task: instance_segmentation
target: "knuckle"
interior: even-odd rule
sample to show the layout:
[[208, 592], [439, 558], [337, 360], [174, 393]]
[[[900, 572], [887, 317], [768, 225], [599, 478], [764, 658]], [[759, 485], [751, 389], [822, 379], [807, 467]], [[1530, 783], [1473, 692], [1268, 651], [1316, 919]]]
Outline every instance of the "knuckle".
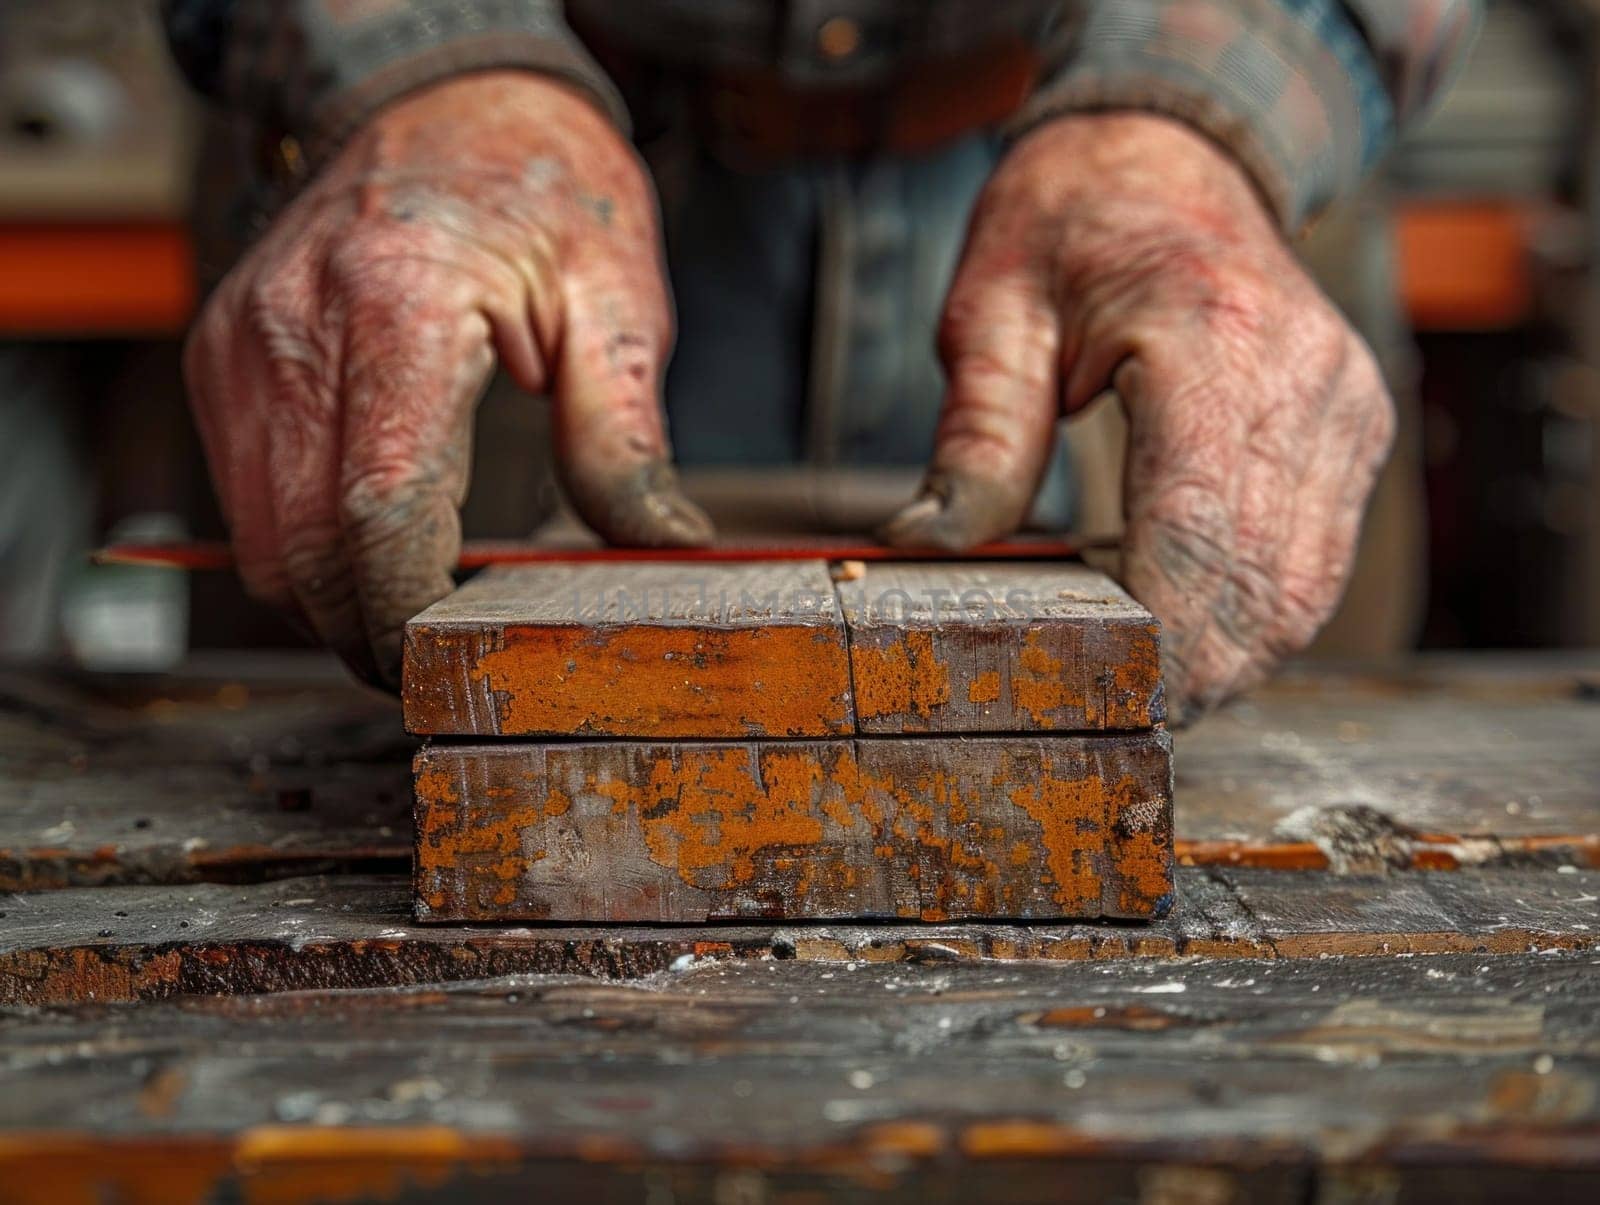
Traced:
[[460, 540], [460, 522], [455, 503], [433, 476], [413, 465], [399, 463], [371, 467], [346, 481], [339, 502], [339, 516], [346, 551], [357, 573], [400, 579], [418, 575], [432, 579], [453, 559]]
[[295, 281], [281, 273], [269, 270], [257, 273], [241, 287], [240, 307], [244, 318], [249, 322], [260, 327], [271, 328], [283, 325], [299, 309], [302, 295]]
[[1214, 482], [1181, 476], [1165, 484], [1158, 497], [1152, 501], [1147, 512], [1148, 519], [1171, 539], [1203, 547], [1215, 554], [1224, 555], [1233, 542], [1233, 519], [1227, 504]]
[[1213, 596], [1220, 577], [1230, 563], [1234, 539], [1233, 522], [1223, 502], [1208, 486], [1181, 485], [1169, 488], [1163, 497], [1153, 506], [1133, 516], [1130, 549], [1140, 566], [1148, 566], [1172, 598], [1188, 609], [1204, 605], [1204, 600]]
[[374, 220], [362, 222], [326, 253], [321, 282], [325, 305], [341, 305], [382, 315], [399, 315], [415, 309], [455, 308], [465, 303], [473, 286], [471, 273], [459, 262], [471, 246], [426, 225], [404, 225]]
[[343, 529], [360, 533], [382, 532], [404, 524], [425, 487], [419, 477], [418, 467], [410, 461], [396, 460], [367, 467], [345, 481], [339, 497], [339, 516]]
[[1275, 577], [1260, 566], [1246, 560], [1235, 559], [1227, 565], [1212, 612], [1218, 629], [1236, 648], [1250, 650], [1258, 641], [1262, 632], [1279, 619], [1284, 602], [1283, 594]]
[[[1238, 343], [1259, 344], [1270, 330], [1280, 322], [1281, 315], [1266, 291], [1252, 280], [1223, 279], [1194, 273], [1205, 286], [1197, 300], [1196, 312], [1203, 326], [1214, 335]], [[1317, 341], [1313, 329], [1313, 345]]]
[[285, 539], [283, 553], [283, 571], [298, 590], [313, 596], [321, 596], [339, 589], [344, 578], [342, 536], [337, 528], [327, 522], [303, 525]]
[[331, 254], [328, 271], [328, 294], [324, 304], [345, 309], [352, 324], [363, 319], [380, 323], [398, 321], [411, 303], [411, 296], [429, 296], [428, 292], [411, 293], [413, 289], [420, 290], [426, 282], [416, 279], [415, 273], [407, 273], [397, 261], [373, 256], [364, 248], [345, 248]]
[[1332, 614], [1338, 599], [1337, 592], [1325, 595], [1285, 592], [1276, 622], [1267, 632], [1263, 645], [1274, 662], [1298, 653], [1308, 647]]
[[[1024, 390], [1030, 396], [1035, 396], [1051, 387], [1050, 361], [1047, 356], [1014, 354], [1018, 347], [1003, 347], [993, 343], [965, 344], [948, 357], [947, 362], [952, 379], [962, 391], [965, 400], [975, 404], [994, 404], [1007, 400], [1015, 400], [1018, 390]], [[1025, 335], [1014, 342], [1019, 343], [1026, 339]]]
[[[1342, 596], [1351, 554], [1335, 551], [1316, 573], [1302, 575], [1284, 584], [1277, 616], [1267, 633], [1266, 646], [1275, 661], [1299, 652], [1308, 646], [1335, 611]], [[1334, 543], [1342, 542], [1338, 536]]]
[[989, 324], [988, 320], [995, 308], [994, 273], [980, 263], [969, 261], [961, 266], [946, 296], [935, 332], [935, 346], [947, 363], [958, 358], [969, 348], [981, 342], [981, 334]]

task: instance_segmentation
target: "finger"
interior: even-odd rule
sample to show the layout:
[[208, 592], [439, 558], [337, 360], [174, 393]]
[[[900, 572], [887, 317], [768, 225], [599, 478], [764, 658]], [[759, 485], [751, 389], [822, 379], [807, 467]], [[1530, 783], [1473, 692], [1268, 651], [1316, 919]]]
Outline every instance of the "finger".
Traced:
[[[267, 396], [269, 481], [280, 540], [282, 566], [296, 602], [319, 641], [340, 654], [355, 673], [369, 681], [381, 681], [367, 636], [341, 521], [339, 502], [342, 425], [340, 390], [342, 324], [268, 318], [269, 329], [257, 330], [256, 345], [265, 352], [256, 376]], [[263, 311], [282, 314], [280, 306]]]
[[1264, 636], [1267, 657], [1241, 685], [1263, 676], [1271, 662], [1306, 648], [1340, 603], [1354, 561], [1366, 505], [1391, 448], [1395, 427], [1394, 406], [1383, 377], [1366, 346], [1352, 337], [1349, 357], [1315, 445], [1317, 449], [1296, 498], [1294, 529], [1289, 540], [1281, 576], [1282, 606]]
[[233, 550], [240, 579], [252, 599], [295, 611], [293, 592], [284, 571], [272, 502], [264, 409], [257, 394], [259, 378], [252, 363], [250, 340], [244, 336], [233, 289], [226, 283], [209, 300], [184, 349], [183, 370], [190, 401]]
[[[1214, 608], [1236, 548], [1239, 521], [1235, 477], [1236, 458], [1246, 436], [1241, 408], [1216, 396], [1222, 379], [1215, 349], [1204, 343], [1165, 363], [1143, 356], [1123, 362], [1114, 381], [1130, 420], [1124, 503], [1127, 521], [1123, 544], [1123, 584], [1162, 621], [1162, 658], [1171, 718], [1180, 723], [1189, 709], [1196, 676], [1203, 682], [1212, 671], [1208, 643]], [[1182, 365], [1192, 354], [1194, 362], [1175, 371], [1171, 365]]]
[[1060, 333], [1057, 315], [1039, 277], [1026, 267], [1008, 266], [982, 246], [968, 253], [947, 301], [940, 332], [940, 350], [948, 383], [935, 439], [935, 449], [920, 496], [895, 516], [878, 534], [891, 545], [959, 550], [1008, 534], [1023, 523], [1052, 452], [1054, 424], [1060, 410], [1058, 364]]
[[459, 556], [461, 537], [459, 514], [470, 472], [472, 412], [493, 364], [489, 323], [476, 304], [476, 288], [464, 277], [434, 273], [422, 264], [392, 264], [379, 287], [359, 289], [350, 304], [340, 385], [343, 416], [338, 485], [338, 524], [361, 622], [360, 635], [346, 635], [340, 650], [358, 664], [357, 640], [363, 640], [380, 680], [391, 687], [399, 684], [401, 641], [405, 621], [453, 589], [452, 570]]
[[1278, 341], [1293, 358], [1295, 371], [1254, 385], [1267, 404], [1248, 407], [1249, 420], [1238, 449], [1237, 467], [1232, 474], [1234, 522], [1233, 541], [1200, 629], [1192, 635], [1185, 656], [1187, 704], [1202, 711], [1261, 679], [1276, 658], [1267, 639], [1290, 605], [1283, 590], [1288, 550], [1304, 506], [1303, 487], [1312, 461], [1322, 447], [1323, 424], [1345, 370], [1348, 340], [1325, 340], [1293, 349], [1286, 339]]
[[604, 267], [569, 283], [555, 384], [553, 421], [561, 471], [573, 504], [585, 521], [610, 543], [646, 546], [691, 546], [707, 544], [715, 534], [709, 518], [682, 494], [672, 465], [661, 399], [661, 378], [671, 338], [669, 309], [658, 273], [646, 281], [624, 279], [616, 268]]

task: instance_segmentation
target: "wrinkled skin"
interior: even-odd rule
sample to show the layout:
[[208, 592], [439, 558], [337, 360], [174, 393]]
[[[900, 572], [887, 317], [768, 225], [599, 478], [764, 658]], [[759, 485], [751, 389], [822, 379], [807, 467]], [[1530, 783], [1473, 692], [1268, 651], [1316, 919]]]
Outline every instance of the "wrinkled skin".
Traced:
[[449, 589], [460, 542], [459, 509], [468, 485], [473, 410], [497, 356], [523, 389], [552, 395], [558, 455], [573, 503], [600, 534], [619, 542], [656, 545], [704, 543], [711, 524], [676, 488], [660, 403], [660, 377], [673, 338], [654, 194], [636, 155], [600, 113], [579, 95], [534, 74], [481, 74], [437, 86], [382, 111], [322, 170], [212, 295], [186, 347], [185, 375], [244, 581], [252, 595], [290, 610], [370, 681], [397, 684], [402, 624]]
[[1334, 610], [1348, 576], [1364, 507], [1393, 436], [1393, 407], [1370, 352], [1299, 267], [1243, 172], [1219, 148], [1174, 122], [1145, 114], [1111, 114], [1060, 118], [1027, 136], [1005, 157], [979, 200], [938, 339], [949, 383], [924, 493], [891, 522], [883, 534], [895, 544], [959, 549], [1004, 535], [1022, 522], [1046, 466], [1054, 422], [1114, 386], [1131, 428], [1125, 478], [1124, 582], [1164, 623], [1163, 656], [1171, 710], [1180, 721], [1263, 678], [1278, 659], [1305, 646]]
[[[708, 541], [711, 524], [676, 488], [658, 393], [672, 334], [654, 196], [634, 152], [584, 98], [534, 74], [479, 74], [436, 86], [385, 109], [323, 169], [211, 297], [186, 350], [189, 390], [247, 588], [294, 613], [368, 679], [395, 685], [404, 620], [449, 590], [468, 478], [472, 412], [496, 356], [524, 389], [553, 396], [558, 459], [576, 507], [598, 532], [617, 543], [676, 545]], [[1130, 415], [1124, 570], [1127, 586], [1165, 622], [1165, 665], [1174, 713], [1189, 714], [1261, 678], [1277, 658], [1306, 644], [1334, 607], [1347, 575], [1364, 503], [1393, 431], [1392, 409], [1368, 351], [1302, 273], [1240, 169], [1210, 142], [1161, 117], [1123, 114], [1060, 118], [1028, 136], [1004, 159], [981, 198], [939, 335], [950, 383], [927, 489], [885, 532], [900, 544], [958, 549], [1008, 533], [1023, 519], [1044, 468], [1054, 420], [1114, 385]]]

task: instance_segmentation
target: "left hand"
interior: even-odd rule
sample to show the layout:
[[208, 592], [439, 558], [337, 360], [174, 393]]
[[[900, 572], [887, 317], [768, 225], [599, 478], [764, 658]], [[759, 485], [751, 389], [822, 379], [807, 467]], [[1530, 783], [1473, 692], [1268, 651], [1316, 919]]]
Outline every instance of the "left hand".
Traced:
[[1163, 659], [1172, 715], [1180, 721], [1263, 678], [1279, 658], [1306, 646], [1337, 605], [1351, 566], [1364, 507], [1393, 435], [1393, 406], [1369, 350], [1300, 267], [1243, 170], [1219, 146], [1176, 122], [1154, 115], [1121, 113], [1062, 117], [1027, 135], [1000, 164], [976, 206], [963, 258], [947, 299], [938, 342], [949, 380], [932, 463], [922, 495], [892, 521], [884, 534], [893, 544], [960, 549], [1003, 536], [1024, 520], [1052, 450], [1054, 423], [1114, 386], [1129, 415], [1122, 578], [1164, 624]]

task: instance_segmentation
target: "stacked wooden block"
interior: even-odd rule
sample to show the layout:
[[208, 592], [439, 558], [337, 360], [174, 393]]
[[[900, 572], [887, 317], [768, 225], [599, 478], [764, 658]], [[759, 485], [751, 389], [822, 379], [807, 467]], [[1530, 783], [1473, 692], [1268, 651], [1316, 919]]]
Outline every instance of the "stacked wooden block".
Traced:
[[492, 568], [413, 620], [407, 630], [404, 696], [407, 728], [431, 738], [416, 758], [416, 913], [421, 920], [696, 922], [743, 918], [1150, 918], [1171, 903], [1171, 744], [1162, 726], [1158, 623], [1106, 577], [1079, 565], [1016, 563], [876, 564], [843, 572], [821, 560], [727, 564], [611, 563]]

